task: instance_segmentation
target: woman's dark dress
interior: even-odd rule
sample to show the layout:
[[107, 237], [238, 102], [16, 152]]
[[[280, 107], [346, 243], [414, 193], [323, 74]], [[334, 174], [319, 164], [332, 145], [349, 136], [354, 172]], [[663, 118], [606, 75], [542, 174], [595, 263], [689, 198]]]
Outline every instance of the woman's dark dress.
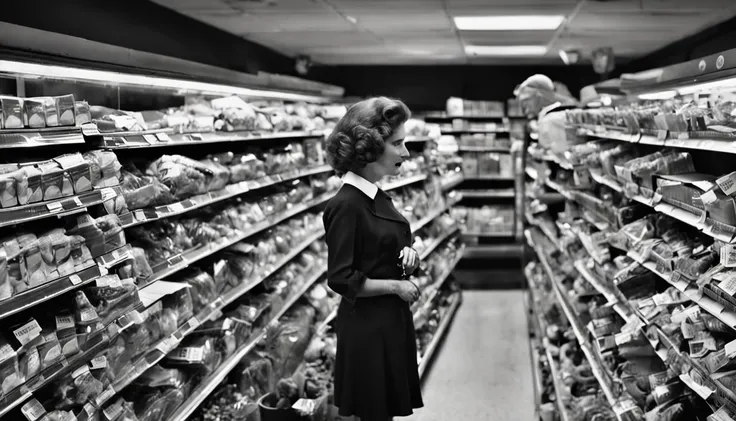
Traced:
[[373, 200], [352, 184], [344, 184], [336, 195], [326, 206], [323, 217], [328, 248], [328, 285], [342, 296], [336, 321], [337, 349], [335, 372], [335, 402], [341, 416], [358, 415], [362, 421], [385, 421], [393, 416], [407, 416], [412, 414], [412, 409], [423, 407], [418, 372], [415, 333], [410, 305], [395, 294], [374, 297], [356, 298], [356, 294], [366, 277], [373, 279], [401, 279], [402, 271], [398, 257], [401, 250], [411, 244], [410, 224], [395, 208], [389, 197], [380, 189]]

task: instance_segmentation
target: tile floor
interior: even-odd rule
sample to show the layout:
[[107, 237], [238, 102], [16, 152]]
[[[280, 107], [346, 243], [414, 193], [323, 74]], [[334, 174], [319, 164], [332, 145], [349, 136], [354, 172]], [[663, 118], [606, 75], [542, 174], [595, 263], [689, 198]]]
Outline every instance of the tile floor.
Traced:
[[394, 418], [397, 421], [534, 421], [534, 397], [528, 340], [527, 321], [523, 304], [523, 294], [520, 290], [502, 291], [488, 291], [466, 290], [463, 294], [463, 301], [442, 344], [427, 372], [423, 387], [425, 408], [419, 409], [412, 417]]

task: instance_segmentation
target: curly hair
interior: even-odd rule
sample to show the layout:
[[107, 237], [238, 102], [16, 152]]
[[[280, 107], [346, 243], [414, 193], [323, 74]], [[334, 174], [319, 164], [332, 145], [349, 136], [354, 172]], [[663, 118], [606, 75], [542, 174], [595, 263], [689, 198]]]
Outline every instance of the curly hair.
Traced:
[[354, 172], [363, 168], [369, 163], [374, 162], [384, 153], [385, 140], [392, 136], [396, 129], [410, 118], [411, 113], [407, 106], [401, 101], [384, 97], [374, 97], [357, 103], [351, 106], [340, 120], [326, 141], [326, 152], [328, 163], [340, 176], [350, 171]]

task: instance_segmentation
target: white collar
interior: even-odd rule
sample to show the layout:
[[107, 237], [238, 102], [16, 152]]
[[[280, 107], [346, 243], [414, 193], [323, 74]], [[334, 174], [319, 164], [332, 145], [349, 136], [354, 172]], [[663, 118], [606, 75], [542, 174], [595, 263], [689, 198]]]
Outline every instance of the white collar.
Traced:
[[364, 193], [364, 194], [374, 200], [377, 193], [378, 188], [375, 184], [370, 182], [362, 177], [350, 171], [343, 175], [343, 183], [352, 185], [357, 188]]

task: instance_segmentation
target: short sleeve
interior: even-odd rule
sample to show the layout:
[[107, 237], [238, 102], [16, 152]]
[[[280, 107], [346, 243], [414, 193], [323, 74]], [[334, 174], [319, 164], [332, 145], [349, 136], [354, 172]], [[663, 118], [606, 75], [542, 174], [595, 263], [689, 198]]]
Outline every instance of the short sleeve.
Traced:
[[331, 289], [351, 302], [355, 301], [358, 292], [364, 283], [366, 276], [356, 268], [358, 260], [358, 252], [362, 239], [359, 221], [361, 214], [361, 209], [353, 203], [342, 202], [327, 208], [323, 216], [323, 220], [326, 232], [326, 240], [328, 251], [328, 263], [327, 273], [328, 285]]

